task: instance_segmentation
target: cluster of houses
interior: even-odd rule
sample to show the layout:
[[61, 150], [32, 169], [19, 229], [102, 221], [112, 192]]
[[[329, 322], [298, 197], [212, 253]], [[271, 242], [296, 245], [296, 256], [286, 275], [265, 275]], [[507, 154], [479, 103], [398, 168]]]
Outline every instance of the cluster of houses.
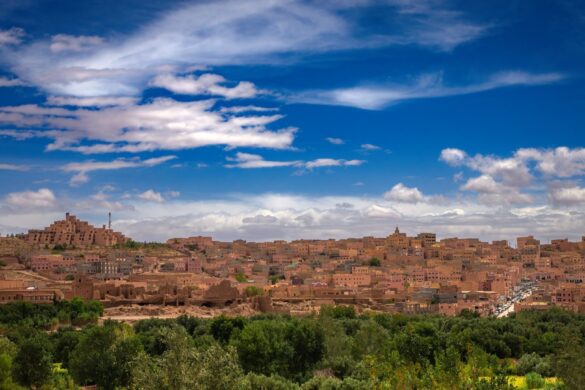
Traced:
[[[15, 291], [54, 291], [53, 299], [81, 296], [90, 299], [99, 299], [109, 304], [143, 303], [160, 304], [233, 304], [241, 301], [249, 291], [261, 292], [264, 307], [311, 302], [318, 306], [325, 303], [343, 303], [392, 312], [457, 314], [464, 310], [471, 310], [483, 315], [490, 315], [515, 297], [526, 282], [537, 286], [515, 306], [515, 310], [540, 309], [556, 305], [578, 312], [585, 312], [585, 237], [575, 243], [562, 238], [543, 245], [532, 236], [517, 238], [513, 246], [507, 241], [484, 242], [474, 238], [450, 238], [438, 240], [434, 233], [421, 233], [411, 238], [397, 229], [385, 238], [368, 237], [337, 240], [308, 240], [261, 242], [218, 242], [209, 237], [174, 238], [167, 241], [163, 253], [148, 253], [142, 248], [127, 248], [116, 244], [127, 242], [125, 237], [106, 228], [96, 229], [68, 214], [64, 222], [58, 221], [50, 227], [54, 239], [47, 238], [37, 231], [32, 231], [24, 238], [37, 244], [38, 250], [25, 261], [30, 269], [50, 281], [38, 287], [11, 285], [9, 280], [0, 280], [0, 302], [29, 298], [17, 295]], [[75, 244], [73, 249], [50, 251], [64, 240]], [[97, 244], [100, 237], [113, 237], [104, 244]], [[82, 236], [78, 235], [78, 224], [87, 232]]]

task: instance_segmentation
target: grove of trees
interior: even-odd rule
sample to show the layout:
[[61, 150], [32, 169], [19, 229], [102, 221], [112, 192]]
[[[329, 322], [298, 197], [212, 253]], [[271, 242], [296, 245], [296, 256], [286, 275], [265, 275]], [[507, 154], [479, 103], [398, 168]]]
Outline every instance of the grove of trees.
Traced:
[[99, 326], [95, 321], [103, 309], [99, 303], [75, 300], [52, 305], [10, 304], [0, 305], [0, 389], [75, 389], [85, 385], [96, 385], [100, 389], [332, 389], [513, 389], [507, 377], [515, 374], [524, 377], [524, 388], [556, 388], [581, 389], [585, 381], [585, 316], [555, 309], [548, 311], [522, 312], [503, 319], [480, 318], [472, 313], [451, 317], [425, 315], [413, 316], [368, 313], [359, 315], [349, 306], [324, 307], [320, 313], [301, 318], [281, 315], [260, 315], [248, 318], [222, 316], [210, 319], [182, 316], [175, 319], [148, 319], [130, 325], [107, 320]]

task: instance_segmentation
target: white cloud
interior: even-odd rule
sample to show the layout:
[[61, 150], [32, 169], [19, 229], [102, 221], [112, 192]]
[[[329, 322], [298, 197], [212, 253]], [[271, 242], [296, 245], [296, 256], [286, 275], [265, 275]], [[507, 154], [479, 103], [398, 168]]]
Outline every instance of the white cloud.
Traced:
[[0, 87], [11, 87], [26, 86], [26, 83], [16, 78], [12, 78], [0, 77]]
[[372, 144], [367, 143], [361, 145], [360, 148], [366, 151], [371, 151], [380, 150], [381, 148], [382, 147]]
[[345, 143], [344, 139], [332, 137], [328, 137], [324, 139], [330, 143], [336, 145], [341, 145]]
[[462, 172], [458, 172], [454, 174], [452, 179], [454, 180], [452, 181], [456, 183], [462, 181], [464, 178], [464, 173]]
[[242, 168], [246, 169], [265, 168], [283, 167], [292, 166], [297, 166], [303, 162], [299, 161], [271, 161], [265, 160], [262, 156], [254, 154], [238, 152], [235, 157], [228, 157], [227, 160], [231, 162], [224, 167], [233, 168]]
[[86, 199], [74, 203], [75, 210], [85, 212], [89, 211], [92, 212], [96, 212], [96, 210], [103, 211], [105, 217], [105, 211], [120, 211], [124, 210], [128, 211], [132, 211], [136, 210], [134, 206], [130, 204], [121, 202], [116, 200], [111, 200], [112, 196], [111, 192], [116, 190], [113, 186], [105, 185], [97, 193]]
[[536, 161], [536, 170], [548, 178], [565, 178], [585, 175], [585, 148], [578, 148], [559, 147], [552, 149], [519, 148], [510, 158], [478, 154], [472, 157], [462, 150], [451, 148], [443, 149], [439, 159], [452, 166], [465, 166], [471, 169], [493, 177], [502, 179], [507, 185], [520, 187], [529, 184], [533, 179], [529, 164]]
[[92, 160], [78, 163], [69, 163], [61, 167], [62, 170], [66, 172], [74, 172], [75, 174], [70, 181], [70, 185], [75, 186], [86, 183], [89, 179], [87, 173], [95, 171], [124, 169], [129, 168], [152, 167], [158, 165], [176, 158], [176, 156], [164, 156], [142, 160], [138, 158], [127, 159], [121, 158], [111, 161], [96, 161]]
[[532, 197], [526, 194], [521, 193], [517, 188], [505, 185], [495, 181], [490, 175], [482, 175], [475, 178], [471, 178], [460, 188], [463, 190], [476, 192], [479, 194], [478, 198], [479, 202], [487, 204], [524, 204], [532, 202]]
[[132, 105], [137, 103], [138, 99], [134, 97], [105, 96], [101, 97], [74, 97], [52, 96], [48, 96], [46, 104], [52, 106], [65, 106], [88, 107], [122, 106]]
[[538, 170], [547, 176], [560, 177], [564, 178], [581, 175], [585, 175], [585, 148], [577, 148], [571, 149], [567, 147], [558, 147], [554, 149], [540, 149], [528, 148], [520, 149], [515, 153], [518, 159], [529, 161], [536, 161]]
[[327, 158], [322, 158], [314, 160], [305, 162], [303, 166], [309, 169], [322, 167], [345, 166], [357, 166], [361, 165], [366, 162], [363, 160], [352, 159], [352, 160], [335, 159]]
[[445, 2], [439, 1], [419, 1], [391, 0], [387, 3], [394, 5], [402, 16], [409, 16], [407, 24], [404, 28], [406, 33], [402, 38], [402, 44], [410, 44], [414, 43], [425, 46], [433, 47], [441, 51], [451, 51], [456, 47], [467, 42], [472, 41], [481, 37], [489, 30], [490, 26], [475, 24], [464, 19], [462, 13], [444, 8]]
[[472, 191], [483, 193], [498, 193], [501, 187], [501, 184], [495, 182], [495, 181], [491, 176], [487, 175], [482, 175], [482, 176], [474, 178], [469, 179], [462, 187], [462, 189]]
[[[211, 100], [188, 102], [182, 102], [160, 98], [146, 104], [109, 107], [98, 109], [83, 109], [69, 110], [64, 108], [29, 105], [9, 107], [0, 107], [0, 123], [8, 123], [22, 126], [54, 129], [49, 131], [39, 131], [31, 135], [43, 136], [55, 140], [48, 146], [48, 150], [70, 150], [88, 154], [95, 153], [122, 152], [138, 152], [160, 150], [175, 150], [217, 145], [225, 145], [231, 147], [254, 147], [283, 149], [291, 147], [296, 129], [288, 128], [277, 130], [269, 130], [267, 126], [280, 119], [282, 115], [252, 115], [224, 117], [221, 113], [212, 110], [215, 102]], [[83, 141], [98, 142], [91, 145], [79, 145]]]
[[263, 112], [278, 111], [278, 109], [273, 107], [263, 107], [251, 105], [245, 106], [239, 106], [223, 107], [218, 111], [222, 113], [233, 114], [239, 114], [253, 112]]
[[20, 141], [28, 139], [43, 136], [36, 131], [22, 130], [0, 130], [0, 137], [8, 137], [13, 138]]
[[[537, 196], [544, 196], [541, 190], [544, 185], [549, 185], [548, 199], [554, 205], [566, 205], [579, 204], [580, 189], [571, 183], [551, 182], [552, 179], [573, 177], [585, 175], [585, 148], [578, 148], [558, 147], [554, 149], [519, 148], [511, 157], [503, 158], [498, 156], [477, 154], [473, 157], [461, 149], [449, 148], [442, 150], [439, 159], [453, 167], [465, 167], [482, 174], [478, 177], [471, 178], [459, 188], [465, 191], [473, 191], [478, 193], [478, 201], [488, 204], [497, 204], [504, 205], [530, 203], [534, 201], [534, 197], [520, 191], [526, 187], [537, 191]], [[463, 173], [459, 172], [454, 178], [457, 182], [463, 178]]]
[[454, 148], [447, 148], [442, 150], [439, 159], [452, 166], [457, 166], [462, 165], [465, 160], [467, 156], [466, 152], [462, 150]]
[[45, 187], [36, 191], [29, 191], [9, 193], [5, 198], [6, 203], [11, 206], [28, 209], [31, 208], [53, 208], [56, 204], [56, 198], [53, 192]]
[[264, 168], [287, 167], [293, 167], [310, 169], [326, 167], [343, 166], [357, 166], [362, 164], [366, 161], [360, 160], [348, 160], [340, 159], [322, 158], [309, 161], [293, 160], [295, 161], [274, 161], [266, 160], [260, 155], [238, 152], [235, 157], [228, 157], [227, 160], [231, 162], [224, 167], [233, 168], [242, 168], [247, 169]]
[[449, 165], [454, 167], [465, 166], [475, 171], [477, 171], [492, 178], [500, 179], [509, 186], [519, 187], [528, 185], [533, 179], [525, 159], [519, 158], [517, 154], [509, 158], [502, 158], [495, 156], [487, 156], [480, 154], [474, 156], [470, 156], [463, 150], [452, 148], [442, 149], [439, 159]]
[[138, 195], [139, 198], [146, 201], [150, 202], [163, 203], [165, 200], [161, 193], [155, 191], [151, 189], [148, 190]]
[[585, 188], [584, 188], [575, 185], [567, 187], [555, 187], [551, 188], [549, 192], [549, 196], [553, 204], [561, 206], [566, 206], [585, 205]]
[[517, 187], [527, 185], [531, 182], [533, 178], [525, 162], [515, 157], [502, 159], [502, 158], [490, 156], [483, 156], [479, 154], [467, 160], [466, 164], [469, 168], [491, 176], [496, 178], [500, 178], [508, 185]]
[[0, 163], [0, 170], [17, 171], [27, 171], [31, 168], [29, 167], [24, 165], [12, 164], [4, 163]]
[[241, 220], [245, 224], [273, 224], [277, 222], [278, 222], [278, 218], [275, 217], [271, 215], [265, 215], [262, 214], [251, 217], [246, 217]]
[[50, 50], [55, 53], [68, 52], [78, 52], [87, 50], [103, 44], [103, 39], [98, 36], [75, 36], [64, 34], [59, 34], [51, 37]]
[[374, 85], [367, 85], [329, 90], [320, 90], [308, 91], [289, 96], [288, 99], [295, 102], [318, 104], [349, 106], [364, 109], [376, 110], [408, 100], [445, 97], [452, 96], [473, 94], [500, 88], [516, 86], [532, 86], [556, 83], [564, 78], [563, 74], [555, 73], [534, 74], [526, 72], [501, 72], [493, 75], [483, 82], [458, 86], [448, 86], [444, 84], [441, 74], [428, 74], [420, 76], [414, 83], [405, 85], [390, 85], [386, 86]]
[[416, 203], [421, 202], [424, 198], [422, 193], [417, 187], [411, 188], [406, 186], [401, 183], [398, 183], [390, 190], [383, 195], [385, 199], [394, 201], [398, 202], [409, 203]]
[[169, 74], [157, 75], [150, 83], [151, 86], [163, 88], [178, 94], [199, 95], [206, 95], [221, 96], [227, 99], [252, 98], [259, 93], [253, 83], [243, 81], [232, 87], [226, 87], [219, 84], [226, 84], [226, 79], [220, 75], [207, 73], [199, 76], [190, 75], [182, 76], [177, 76]]
[[7, 30], [0, 30], [0, 46], [11, 45], [19, 45], [26, 34], [24, 30], [20, 28], [14, 27]]

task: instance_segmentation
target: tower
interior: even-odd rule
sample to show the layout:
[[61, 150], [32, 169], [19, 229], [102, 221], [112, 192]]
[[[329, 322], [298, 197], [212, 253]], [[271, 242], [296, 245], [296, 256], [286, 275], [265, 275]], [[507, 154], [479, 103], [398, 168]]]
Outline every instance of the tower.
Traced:
[[109, 212], [108, 215], [108, 229], [111, 230], [111, 212]]

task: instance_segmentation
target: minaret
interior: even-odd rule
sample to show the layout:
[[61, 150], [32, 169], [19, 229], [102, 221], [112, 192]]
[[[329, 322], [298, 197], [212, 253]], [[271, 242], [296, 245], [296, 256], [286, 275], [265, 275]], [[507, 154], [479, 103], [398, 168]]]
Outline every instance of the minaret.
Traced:
[[111, 212], [109, 212], [108, 215], [108, 229], [111, 230]]

